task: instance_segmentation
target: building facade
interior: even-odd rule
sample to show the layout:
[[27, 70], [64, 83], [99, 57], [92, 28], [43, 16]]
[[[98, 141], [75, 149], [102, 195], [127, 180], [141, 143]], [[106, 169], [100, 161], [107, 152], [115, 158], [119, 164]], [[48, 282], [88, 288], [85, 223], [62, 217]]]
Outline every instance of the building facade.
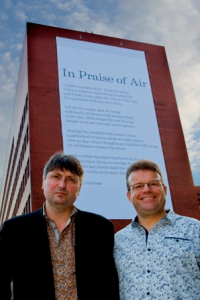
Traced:
[[[44, 164], [53, 153], [63, 149], [63, 144], [61, 128], [58, 76], [56, 44], [56, 37], [61, 37], [115, 46], [122, 46], [126, 48], [145, 51], [151, 86], [159, 130], [169, 182], [172, 200], [173, 208], [176, 213], [200, 219], [199, 203], [200, 199], [200, 187], [194, 186], [192, 175], [180, 120], [168, 65], [164, 47], [86, 33], [40, 25], [28, 23], [21, 64], [16, 95], [14, 112], [5, 166], [0, 199], [0, 227], [5, 220], [15, 216], [33, 211], [41, 207], [44, 200], [42, 188], [42, 175]], [[125, 226], [131, 220], [113, 220], [116, 231]]]

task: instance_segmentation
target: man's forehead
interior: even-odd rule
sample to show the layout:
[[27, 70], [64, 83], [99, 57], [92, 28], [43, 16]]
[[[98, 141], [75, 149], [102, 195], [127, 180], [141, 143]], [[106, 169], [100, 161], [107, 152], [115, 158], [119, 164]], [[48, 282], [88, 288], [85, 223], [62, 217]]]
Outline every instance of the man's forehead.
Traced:
[[68, 175], [66, 174], [74, 176], [79, 176], [77, 174], [73, 173], [68, 169], [62, 168], [64, 169], [59, 168], [55, 168], [57, 169], [54, 169], [48, 172], [49, 173], [53, 174], [51, 173], [58, 174], [65, 174]]
[[139, 170], [135, 170], [131, 172], [129, 176], [129, 180], [132, 179], [134, 179], [134, 181], [138, 179], [138, 180], [142, 181], [142, 178], [145, 177], [149, 177], [151, 179], [158, 179], [156, 178], [160, 179], [160, 175], [156, 171], [147, 169], [141, 169]]

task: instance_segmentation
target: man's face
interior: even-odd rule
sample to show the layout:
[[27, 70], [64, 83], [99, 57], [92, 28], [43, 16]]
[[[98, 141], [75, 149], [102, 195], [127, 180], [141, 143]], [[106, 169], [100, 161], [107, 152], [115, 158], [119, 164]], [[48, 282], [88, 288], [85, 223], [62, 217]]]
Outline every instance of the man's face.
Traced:
[[81, 187], [80, 179], [79, 179], [78, 175], [72, 173], [68, 170], [63, 170], [57, 169], [47, 173], [47, 174], [46, 178], [43, 178], [43, 182], [42, 187], [44, 191], [44, 195], [50, 206], [55, 207], [63, 207], [63, 209], [65, 209], [72, 206], [76, 199], [79, 194]]
[[[132, 202], [137, 212], [138, 216], [144, 217], [147, 216], [153, 215], [157, 215], [164, 212], [164, 210], [166, 199], [166, 194], [167, 190], [166, 186], [160, 185], [162, 186], [154, 187], [148, 187], [146, 184], [143, 189], [139, 190], [130, 189], [127, 193], [127, 196], [130, 202]], [[134, 171], [130, 174], [129, 179], [129, 185], [131, 186], [132, 184], [139, 183], [146, 183], [152, 180], [156, 179], [160, 179], [160, 175], [157, 172], [149, 170], [137, 170], [139, 171]]]

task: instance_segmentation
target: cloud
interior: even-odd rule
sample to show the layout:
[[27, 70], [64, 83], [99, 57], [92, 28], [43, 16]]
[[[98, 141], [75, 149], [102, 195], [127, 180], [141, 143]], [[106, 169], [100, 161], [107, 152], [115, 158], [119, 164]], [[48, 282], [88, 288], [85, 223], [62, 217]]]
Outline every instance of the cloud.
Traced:
[[4, 61], [6, 62], [10, 62], [11, 60], [11, 56], [10, 52], [6, 52], [3, 56]]
[[26, 21], [28, 18], [25, 13], [26, 12], [24, 12], [21, 10], [17, 9], [14, 13], [16, 20], [22, 21]]
[[50, 15], [50, 13], [46, 11], [42, 11], [42, 17], [46, 20], [50, 21], [55, 20], [57, 19], [56, 15], [51, 13]]
[[10, 45], [10, 49], [15, 50], [13, 51], [18, 50], [22, 50], [23, 46], [23, 44], [21, 43], [18, 43]]
[[62, 17], [62, 23], [63, 27], [68, 28], [72, 28], [76, 30], [85, 31], [91, 32], [99, 34], [110, 35], [113, 33], [113, 37], [117, 35], [116, 28], [116, 26], [110, 26], [110, 22], [112, 18], [108, 16], [108, 12], [105, 11], [101, 9], [102, 10], [95, 10], [85, 5], [85, 2], [81, 0], [74, 0], [69, 3], [59, 3], [58, 8], [62, 8], [64, 4], [64, 6], [66, 11], [68, 11], [66, 15]]
[[200, 14], [189, 1], [176, 2], [169, 0], [160, 1], [156, 0], [149, 1], [145, 1], [145, 5], [141, 4], [134, 7], [129, 0], [125, 0], [121, 2], [118, 11], [118, 15], [115, 16], [115, 25], [119, 30], [122, 28], [123, 36], [126, 38], [143, 42], [151, 43], [165, 46], [177, 101], [188, 150], [192, 169], [200, 168], [200, 160], [198, 154], [200, 151], [200, 144], [197, 142], [196, 133], [200, 132], [199, 122], [200, 120], [200, 86], [199, 82], [200, 72], [200, 62], [199, 58], [200, 40]]
[[16, 44], [16, 49], [19, 50], [21, 50], [23, 48], [23, 44], [19, 43]]
[[2, 20], [7, 20], [8, 19], [8, 15], [5, 13], [1, 13], [0, 18]]
[[[3, 127], [3, 131], [7, 131], [4, 129], [9, 127], [9, 125], [8, 124], [11, 118], [11, 114], [13, 109], [13, 104], [16, 86], [17, 76], [18, 76], [19, 64], [19, 58], [15, 56], [15, 59], [12, 59], [10, 51], [3, 54], [5, 55], [0, 56], [0, 83], [1, 81], [0, 90], [0, 99], [1, 117], [4, 116], [6, 121]], [[7, 132], [7, 136], [8, 136], [8, 132]]]
[[190, 2], [195, 8], [196, 9], [200, 12], [200, 5], [199, 0], [190, 0]]
[[63, 3], [57, 3], [57, 8], [61, 10], [70, 11], [68, 10], [72, 9], [72, 5], [73, 6], [71, 2], [67, 2]]
[[[2, 124], [5, 119], [5, 117], [2, 112], [2, 109], [0, 107], [0, 124]], [[1, 130], [1, 129], [0, 128], [0, 130]]]
[[12, 6], [12, 1], [10, 0], [4, 0], [5, 6], [7, 9], [12, 7], [13, 5]]
[[197, 0], [184, 0], [180, 1], [164, 0], [145, 0], [141, 1], [125, 0], [121, 1], [117, 0], [103, 0], [99, 1], [79, 0], [51, 0], [45, 1], [41, 0], [13, 1], [7, 0], [3, 2], [5, 6], [0, 15], [1, 26], [0, 59], [0, 109], [0, 120], [4, 120], [3, 127], [7, 128], [11, 118], [9, 114], [13, 104], [19, 67], [19, 53], [22, 48], [24, 38], [25, 26], [26, 21], [72, 29], [91, 32], [104, 35], [117, 37], [142, 42], [164, 46], [165, 47], [181, 120], [187, 145], [191, 166], [194, 171], [200, 169], [200, 158], [198, 153], [200, 153], [199, 137], [200, 129], [200, 86], [199, 82], [200, 74], [200, 61], [199, 57], [200, 41], [200, 2]]

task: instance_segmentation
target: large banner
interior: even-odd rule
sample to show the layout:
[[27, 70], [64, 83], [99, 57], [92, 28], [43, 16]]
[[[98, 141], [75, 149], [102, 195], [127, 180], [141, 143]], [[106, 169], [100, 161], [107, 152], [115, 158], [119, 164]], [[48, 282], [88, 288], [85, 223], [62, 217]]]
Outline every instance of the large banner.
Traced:
[[78, 208], [101, 214], [110, 219], [132, 219], [134, 215], [131, 204], [126, 197], [126, 181], [125, 176], [127, 168], [135, 161], [146, 158], [155, 161], [161, 168], [165, 183], [168, 187], [167, 208], [172, 208], [168, 181], [155, 111], [145, 56], [145, 52], [98, 44], [57, 37], [58, 73], [62, 130], [64, 151], [68, 154], [75, 155], [82, 163], [85, 173], [85, 177], [81, 192], [76, 204]]

